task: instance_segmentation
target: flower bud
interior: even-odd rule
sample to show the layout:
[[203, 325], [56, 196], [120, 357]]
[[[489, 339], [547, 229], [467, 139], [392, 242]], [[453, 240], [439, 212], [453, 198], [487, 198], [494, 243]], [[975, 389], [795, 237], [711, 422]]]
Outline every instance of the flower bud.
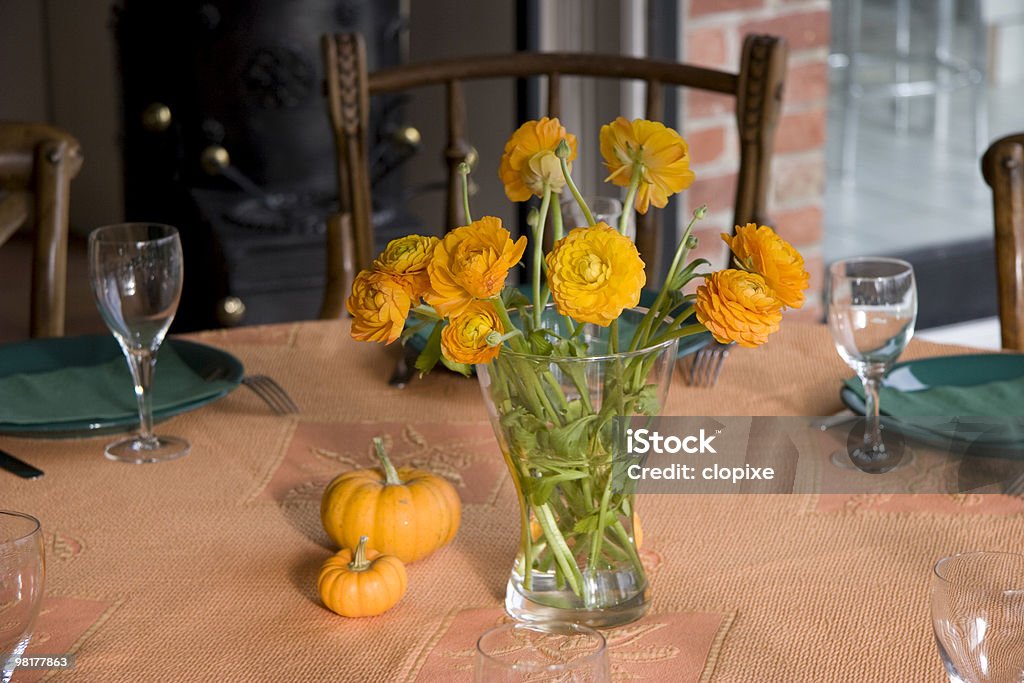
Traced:
[[555, 150], [556, 156], [560, 159], [568, 159], [571, 154], [571, 150], [566, 140], [563, 138], [558, 144]]
[[708, 210], [707, 206], [708, 205], [704, 204], [694, 210], [693, 214], [694, 218], [698, 220], [702, 219], [707, 216]]

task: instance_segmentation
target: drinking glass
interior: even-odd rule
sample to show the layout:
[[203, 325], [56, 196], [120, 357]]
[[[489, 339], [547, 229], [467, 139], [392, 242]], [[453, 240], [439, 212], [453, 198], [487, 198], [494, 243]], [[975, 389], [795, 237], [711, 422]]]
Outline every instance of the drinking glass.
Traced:
[[951, 683], [1016, 683], [1024, 679], [1024, 555], [999, 552], [972, 552], [941, 558], [935, 565], [931, 585], [931, 617], [939, 653]]
[[865, 394], [865, 424], [862, 444], [849, 453], [855, 463], [884, 463], [891, 458], [882, 439], [878, 393], [881, 380], [913, 335], [917, 312], [916, 285], [912, 266], [903, 260], [875, 257], [864, 257], [838, 261], [830, 267], [828, 310], [829, 327], [838, 353], [857, 374], [863, 385]]
[[181, 293], [183, 278], [183, 259], [178, 231], [171, 226], [146, 223], [129, 223], [97, 228], [89, 236], [89, 263], [92, 288], [101, 315], [122, 348], [132, 374], [140, 422], [139, 434], [110, 443], [105, 450], [106, 456], [113, 460], [137, 463], [159, 462], [185, 455], [190, 451], [190, 443], [178, 437], [154, 435], [151, 394], [157, 352], [174, 317]]
[[0, 682], [8, 683], [15, 672], [14, 659], [23, 654], [29, 642], [34, 624], [39, 612], [42, 597], [45, 570], [43, 541], [38, 520], [29, 515], [17, 512], [0, 510]]
[[[584, 199], [596, 222], [604, 222], [612, 227], [617, 229], [623, 209], [623, 205], [619, 199], [603, 196], [585, 196]], [[577, 202], [570, 193], [565, 192], [562, 201], [562, 208], [565, 224], [567, 230], [575, 227], [586, 226], [587, 222]], [[631, 239], [635, 238], [635, 223], [631, 214], [627, 228], [627, 234]]]
[[516, 622], [493, 627], [481, 635], [477, 643], [475, 665], [475, 682], [480, 683], [516, 683], [528, 681], [555, 681], [567, 683], [608, 683], [610, 676], [605, 639], [601, 634], [587, 626], [563, 622], [522, 623]]

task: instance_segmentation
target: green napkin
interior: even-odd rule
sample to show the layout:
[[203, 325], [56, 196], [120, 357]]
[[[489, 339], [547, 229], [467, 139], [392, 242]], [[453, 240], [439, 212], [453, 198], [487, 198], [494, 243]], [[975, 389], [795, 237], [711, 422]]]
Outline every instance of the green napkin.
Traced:
[[[0, 422], [21, 425], [39, 425], [79, 421], [116, 419], [135, 415], [137, 411], [131, 376], [125, 358], [120, 355], [99, 365], [63, 368], [41, 373], [15, 374], [0, 378]], [[226, 391], [234, 386], [232, 382], [221, 380], [204, 380], [182, 361], [171, 345], [165, 344], [159, 351], [153, 386], [153, 407], [155, 412], [208, 398]]]
[[[945, 385], [916, 391], [903, 391], [883, 386], [878, 393], [882, 414], [898, 418], [903, 422], [945, 437], [991, 444], [1011, 444], [1024, 442], [1024, 377], [966, 386]], [[846, 387], [864, 399], [864, 389], [857, 377], [845, 381]]]

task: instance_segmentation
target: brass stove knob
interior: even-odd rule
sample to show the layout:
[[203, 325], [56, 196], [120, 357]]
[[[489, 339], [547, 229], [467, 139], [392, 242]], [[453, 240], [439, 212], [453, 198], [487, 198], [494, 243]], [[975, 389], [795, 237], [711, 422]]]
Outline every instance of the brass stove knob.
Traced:
[[416, 128], [412, 126], [401, 126], [392, 133], [394, 141], [401, 145], [412, 148], [417, 148], [420, 146], [422, 139], [420, 131]]
[[202, 150], [200, 157], [200, 164], [204, 171], [210, 175], [220, 175], [231, 163], [229, 152], [224, 147], [217, 145], [211, 145]]
[[160, 102], [153, 102], [145, 108], [142, 114], [142, 123], [144, 128], [150, 132], [157, 133], [165, 131], [170, 125], [172, 121], [172, 113], [169, 107]]
[[243, 322], [246, 311], [246, 307], [244, 303], [240, 298], [233, 296], [228, 296], [220, 300], [217, 305], [216, 311], [216, 315], [218, 322], [226, 327], [234, 327], [239, 325]]

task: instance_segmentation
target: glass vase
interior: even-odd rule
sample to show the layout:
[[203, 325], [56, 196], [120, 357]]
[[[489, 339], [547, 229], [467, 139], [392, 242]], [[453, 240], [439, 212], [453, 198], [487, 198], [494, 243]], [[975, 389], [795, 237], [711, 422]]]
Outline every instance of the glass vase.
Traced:
[[[622, 432], [627, 417], [659, 415], [669, 387], [677, 351], [676, 339], [638, 350], [613, 353], [612, 348], [627, 349], [644, 312], [627, 309], [613, 329], [589, 325], [575, 332], [575, 357], [530, 355], [505, 349], [491, 364], [476, 367], [489, 415], [517, 492], [520, 511], [520, 543], [506, 591], [505, 610], [516, 620], [532, 622], [558, 620], [604, 628], [631, 622], [647, 612], [647, 581], [637, 548], [634, 494], [621, 475], [626, 457]], [[567, 338], [573, 334], [568, 321], [549, 308], [544, 315], [544, 326]], [[610, 343], [611, 334], [620, 335], [619, 343]]]

